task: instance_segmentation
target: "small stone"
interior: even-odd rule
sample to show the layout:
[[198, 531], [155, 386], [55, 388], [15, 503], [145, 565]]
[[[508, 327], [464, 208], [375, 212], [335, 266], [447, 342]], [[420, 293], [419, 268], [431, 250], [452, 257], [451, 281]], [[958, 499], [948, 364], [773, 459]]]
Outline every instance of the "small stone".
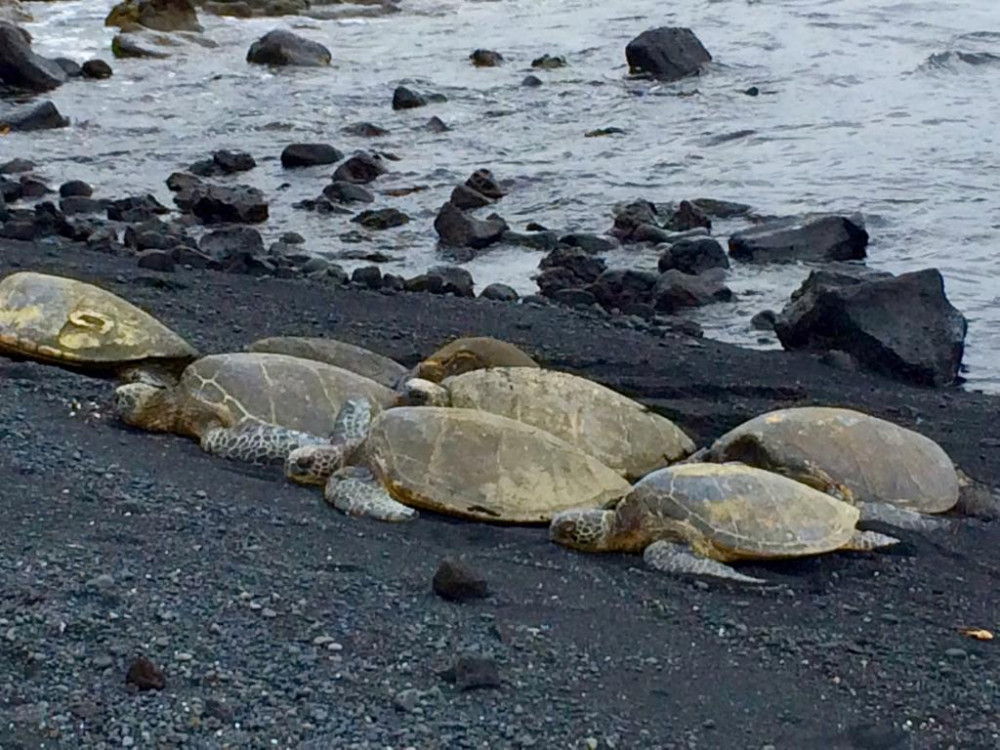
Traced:
[[437, 595], [446, 600], [458, 602], [488, 597], [488, 585], [485, 579], [461, 563], [447, 558], [441, 561], [432, 581], [432, 588]]
[[534, 75], [528, 75], [522, 80], [521, 85], [524, 87], [528, 87], [533, 88], [542, 86], [542, 80], [538, 77]]
[[138, 657], [131, 663], [126, 676], [126, 684], [135, 687], [139, 692], [153, 689], [158, 690], [164, 689], [166, 684], [164, 674], [148, 659], [144, 657]]
[[967, 656], [967, 652], [961, 648], [953, 647], [949, 648], [945, 651], [945, 655], [949, 658], [957, 660], [965, 659]]

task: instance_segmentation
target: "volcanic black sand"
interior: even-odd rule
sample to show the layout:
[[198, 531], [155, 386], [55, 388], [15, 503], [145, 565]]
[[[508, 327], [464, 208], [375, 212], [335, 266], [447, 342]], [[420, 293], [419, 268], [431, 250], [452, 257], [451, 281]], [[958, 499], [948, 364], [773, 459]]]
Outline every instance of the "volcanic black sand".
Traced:
[[[277, 471], [247, 469], [206, 456], [192, 440], [128, 430], [107, 415], [113, 383], [38, 364], [0, 359], [0, 748], [584, 748], [664, 748], [813, 750], [921, 748], [977, 750], [1000, 747], [1000, 644], [962, 636], [960, 627], [999, 628], [1000, 524], [966, 518], [935, 534], [899, 533], [904, 543], [884, 554], [838, 554], [787, 563], [744, 566], [775, 584], [759, 589], [668, 578], [648, 571], [636, 556], [575, 554], [549, 543], [543, 528], [503, 528], [424, 515], [412, 525], [390, 525], [344, 517], [323, 503], [320, 492], [287, 484]], [[762, 410], [792, 405], [829, 404], [856, 407], [912, 427], [939, 441], [968, 474], [1000, 486], [1000, 399], [973, 393], [920, 389], [827, 367], [804, 355], [753, 352], [694, 338], [657, 336], [570, 311], [409, 294], [390, 296], [301, 281], [263, 280], [198, 271], [159, 275], [135, 269], [134, 261], [91, 252], [0, 244], [0, 273], [28, 269], [62, 273], [98, 283], [146, 308], [206, 352], [238, 349], [267, 334], [325, 335], [361, 344], [410, 364], [456, 334], [490, 334], [520, 344], [546, 365], [591, 377], [638, 399], [679, 422], [701, 444]], [[441, 558], [458, 557], [488, 580], [492, 593], [486, 600], [457, 604], [436, 597], [429, 583]], [[501, 687], [461, 691], [441, 674], [465, 651], [492, 657], [499, 668]], [[164, 670], [165, 690], [127, 691], [125, 671], [140, 654]]]

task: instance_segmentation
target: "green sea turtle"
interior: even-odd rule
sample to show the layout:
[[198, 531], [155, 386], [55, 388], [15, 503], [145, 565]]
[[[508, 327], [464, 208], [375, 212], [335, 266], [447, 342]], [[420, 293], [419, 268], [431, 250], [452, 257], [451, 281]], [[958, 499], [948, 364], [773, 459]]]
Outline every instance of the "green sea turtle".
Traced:
[[261, 339], [252, 343], [247, 347], [248, 351], [284, 354], [323, 362], [355, 372], [390, 388], [394, 387], [408, 371], [404, 366], [389, 358], [364, 348], [333, 339], [305, 337], [281, 336]]
[[576, 509], [556, 514], [550, 525], [550, 539], [562, 545], [584, 551], [643, 552], [646, 563], [662, 572], [711, 576], [754, 584], [762, 581], [735, 571], [725, 563], [743, 560], [770, 560], [815, 555], [840, 550], [871, 550], [896, 544], [898, 540], [885, 535], [855, 529], [860, 513], [855, 507], [786, 477], [740, 463], [691, 463], [676, 465], [655, 471], [642, 479], [613, 509]]
[[541, 429], [505, 417], [474, 409], [431, 407], [400, 407], [384, 410], [373, 418], [363, 399], [351, 399], [337, 419], [345, 427], [335, 431], [333, 444], [304, 446], [292, 452], [286, 462], [286, 475], [295, 482], [325, 485], [324, 495], [331, 505], [351, 515], [364, 515], [383, 520], [404, 520], [416, 517], [416, 508], [481, 521], [530, 524], [547, 522], [559, 511], [576, 506], [600, 507], [627, 494], [630, 485], [613, 471], [574, 446]]
[[689, 460], [696, 461], [724, 462], [737, 461], [785, 475], [823, 491], [830, 492], [858, 506], [863, 520], [878, 520], [905, 528], [932, 528], [941, 525], [941, 521], [922, 516], [949, 511], [959, 499], [960, 479], [953, 463], [944, 450], [930, 438], [885, 420], [850, 409], [827, 407], [797, 407], [768, 412], [739, 425]]
[[685, 433], [670, 421], [625, 396], [590, 380], [563, 372], [538, 368], [514, 367], [500, 367], [476, 370], [444, 379], [440, 384], [414, 378], [405, 384], [400, 402], [412, 405], [448, 406], [483, 410], [521, 421], [547, 431], [579, 448], [627, 478], [634, 479], [683, 458], [695, 450], [695, 445]]
[[336, 418], [347, 399], [358, 397], [369, 399], [376, 411], [389, 406], [396, 397], [393, 391], [354, 372], [316, 361], [274, 353], [233, 352], [206, 356], [194, 362], [184, 370], [176, 387], [159, 388], [145, 384], [120, 385], [115, 394], [115, 411], [126, 424], [152, 431], [170, 432], [199, 439], [204, 450], [217, 455], [247, 462], [262, 462], [285, 458], [291, 450], [302, 445], [326, 442], [337, 424]]
[[138, 380], [161, 383], [176, 381], [178, 375], [199, 354], [191, 345], [148, 313], [112, 293], [93, 285], [70, 278], [32, 272], [18, 272], [6, 276], [0, 283], [0, 354], [45, 362], [96, 374], [116, 376], [125, 381]]
[[520, 367], [539, 368], [538, 363], [523, 351], [511, 343], [489, 337], [462, 337], [445, 345], [419, 363], [412, 372], [412, 376], [437, 383], [446, 378], [474, 370], [495, 367]]

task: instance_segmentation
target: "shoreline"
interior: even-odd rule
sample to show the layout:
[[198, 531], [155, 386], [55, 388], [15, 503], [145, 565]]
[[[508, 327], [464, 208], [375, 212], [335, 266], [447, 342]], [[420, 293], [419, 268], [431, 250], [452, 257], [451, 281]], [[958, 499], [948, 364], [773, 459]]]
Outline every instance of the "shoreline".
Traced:
[[[903, 543], [886, 554], [845, 553], [745, 568], [776, 584], [759, 590], [673, 579], [646, 570], [637, 556], [575, 554], [547, 542], [544, 529], [491, 526], [426, 515], [400, 527], [350, 519], [325, 506], [319, 493], [287, 482], [272, 472], [244, 469], [205, 455], [192, 440], [129, 430], [106, 416], [114, 384], [50, 366], [0, 359], [0, 507], [7, 521], [0, 542], [0, 665], [0, 747], [94, 748], [130, 737], [136, 747], [357, 749], [566, 747], [743, 750], [988, 750], [998, 742], [993, 675], [1000, 666], [996, 646], [959, 635], [958, 627], [996, 627], [997, 524], [964, 518], [939, 534], [900, 533]], [[749, 416], [792, 403], [834, 403], [870, 411], [934, 437], [976, 479], [1000, 486], [998, 397], [956, 390], [925, 389], [825, 366], [809, 355], [755, 351], [676, 334], [655, 336], [572, 310], [409, 293], [385, 294], [303, 280], [264, 279], [207, 271], [149, 272], [128, 259], [92, 251], [1, 241], [0, 273], [32, 269], [93, 281], [147, 309], [205, 353], [236, 349], [266, 335], [326, 335], [371, 348], [409, 365], [453, 335], [477, 333], [507, 338], [549, 366], [592, 377], [679, 421], [699, 446]], [[486, 579], [492, 595], [478, 602], [450, 604], [431, 593], [431, 577], [444, 557], [458, 558]], [[498, 668], [501, 686], [461, 692], [444, 674], [461, 652], [487, 656]], [[129, 694], [124, 674], [136, 654], [150, 658], [166, 675], [165, 690]]]

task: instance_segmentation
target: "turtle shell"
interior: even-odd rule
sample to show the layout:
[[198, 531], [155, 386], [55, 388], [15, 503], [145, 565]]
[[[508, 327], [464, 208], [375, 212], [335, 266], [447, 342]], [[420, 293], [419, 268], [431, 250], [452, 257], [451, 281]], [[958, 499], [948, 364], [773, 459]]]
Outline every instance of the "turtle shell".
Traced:
[[579, 448], [623, 476], [634, 479], [683, 458], [695, 450], [695, 445], [686, 434], [669, 420], [653, 412], [637, 402], [593, 381], [567, 373], [537, 368], [512, 367], [477, 370], [447, 379], [441, 384], [448, 390], [452, 407], [479, 409], [514, 419], [547, 431]]
[[829, 552], [843, 547], [855, 532], [859, 511], [852, 506], [786, 477], [742, 464], [691, 463], [672, 466], [651, 473], [637, 483], [616, 509], [616, 525], [624, 532], [654, 540], [677, 537], [668, 530], [679, 522], [684, 523], [728, 559], [777, 559]]
[[539, 368], [537, 362], [516, 346], [508, 342], [490, 337], [464, 337], [455, 340], [442, 347], [418, 364], [415, 371], [417, 377], [437, 383], [448, 377], [480, 369], [496, 367], [518, 367]]
[[196, 350], [177, 334], [146, 312], [112, 293], [93, 285], [73, 279], [32, 272], [19, 272], [7, 276], [0, 283], [0, 351], [39, 360], [72, 365], [88, 369], [112, 371], [126, 365], [148, 360], [189, 362], [197, 356]]
[[338, 412], [348, 398], [368, 398], [376, 412], [392, 403], [396, 395], [390, 389], [354, 372], [313, 360], [273, 353], [235, 352], [205, 356], [187, 367], [181, 375], [179, 387], [198, 399], [226, 407], [236, 422], [247, 419], [323, 436], [331, 434]]
[[364, 348], [333, 339], [309, 337], [270, 337], [253, 342], [246, 349], [251, 352], [277, 353], [319, 361], [352, 371], [391, 388], [406, 374], [407, 369], [393, 360]]
[[773, 411], [754, 418], [725, 434], [714, 443], [708, 455], [715, 461], [739, 461], [777, 471], [789, 468], [798, 471], [814, 467], [848, 488], [859, 501], [886, 502], [923, 513], [939, 513], [954, 507], [959, 497], [959, 479], [952, 460], [939, 445], [925, 436], [885, 420], [850, 409], [827, 407], [801, 407]]
[[443, 407], [399, 407], [384, 411], [373, 421], [365, 449], [370, 468], [394, 498], [406, 505], [475, 520], [514, 523], [547, 523], [559, 511], [577, 507], [599, 507], [622, 498], [629, 490], [629, 484], [606, 466], [575, 447], [536, 427], [483, 411]]

